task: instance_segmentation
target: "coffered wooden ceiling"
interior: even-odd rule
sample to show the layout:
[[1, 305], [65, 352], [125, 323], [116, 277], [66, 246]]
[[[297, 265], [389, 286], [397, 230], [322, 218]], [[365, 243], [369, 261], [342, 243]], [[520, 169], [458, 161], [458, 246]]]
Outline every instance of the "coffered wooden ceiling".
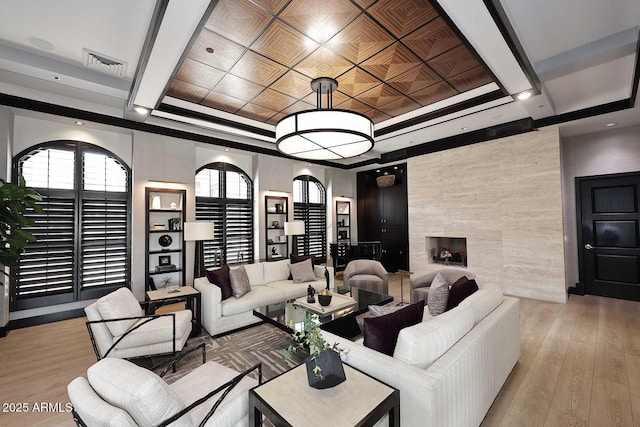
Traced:
[[331, 77], [338, 80], [339, 87], [333, 98], [333, 107], [363, 113], [378, 123], [492, 82], [500, 84], [436, 5], [427, 0], [251, 0], [220, 0], [217, 4], [178, 68], [168, 87], [166, 95], [273, 125], [287, 115], [298, 111], [316, 108], [316, 97], [310, 87], [311, 80], [318, 77]]

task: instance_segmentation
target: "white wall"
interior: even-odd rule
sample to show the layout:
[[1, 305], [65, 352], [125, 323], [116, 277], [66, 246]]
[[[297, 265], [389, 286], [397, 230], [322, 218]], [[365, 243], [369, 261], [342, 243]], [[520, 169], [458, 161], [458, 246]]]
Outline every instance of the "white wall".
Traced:
[[559, 134], [557, 128], [549, 128], [538, 131], [412, 158], [408, 160], [408, 189], [410, 269], [418, 273], [435, 267], [427, 265], [426, 237], [467, 237], [468, 268], [476, 273], [480, 282], [499, 284], [507, 294], [557, 302], [566, 302], [564, 266]]
[[564, 138], [562, 142], [563, 195], [563, 207], [565, 243], [566, 286], [570, 287], [579, 282], [576, 211], [575, 178], [579, 177], [640, 171], [640, 125], [623, 128], [615, 128], [596, 133], [568, 138]]

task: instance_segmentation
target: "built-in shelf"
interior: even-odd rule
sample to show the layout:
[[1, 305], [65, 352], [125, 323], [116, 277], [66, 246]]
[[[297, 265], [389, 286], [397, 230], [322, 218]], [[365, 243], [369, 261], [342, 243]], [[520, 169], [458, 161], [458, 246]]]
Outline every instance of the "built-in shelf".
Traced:
[[[279, 196], [265, 196], [265, 228], [266, 232], [265, 239], [265, 253], [266, 261], [270, 261], [283, 259], [287, 257], [289, 252], [288, 247], [288, 240], [285, 236], [284, 229], [284, 225], [288, 220], [288, 198]], [[279, 239], [285, 239], [282, 241]]]

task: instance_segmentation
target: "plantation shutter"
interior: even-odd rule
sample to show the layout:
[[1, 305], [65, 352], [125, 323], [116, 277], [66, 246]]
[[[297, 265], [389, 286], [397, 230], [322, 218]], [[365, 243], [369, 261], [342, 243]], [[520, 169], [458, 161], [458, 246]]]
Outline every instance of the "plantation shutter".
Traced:
[[253, 230], [253, 207], [252, 184], [248, 176], [240, 169], [232, 165], [224, 163], [215, 163], [206, 166], [196, 173], [196, 220], [213, 222], [215, 228], [214, 239], [203, 242], [205, 263], [206, 268], [219, 267], [224, 263], [235, 264], [252, 261], [254, 241]]
[[311, 176], [299, 176], [294, 181], [294, 220], [302, 220], [305, 224], [305, 236], [299, 236], [295, 239], [296, 243], [294, 249], [298, 255], [312, 255], [318, 260], [326, 260], [326, 200], [324, 188], [320, 182]]
[[44, 211], [42, 215], [30, 211], [27, 216], [33, 219], [35, 225], [25, 229], [34, 235], [38, 241], [27, 246], [14, 272], [11, 289], [11, 307], [12, 311], [100, 297], [119, 287], [130, 285], [130, 247], [129, 240], [130, 218], [130, 198], [128, 170], [122, 163], [104, 150], [82, 143], [62, 141], [44, 144], [16, 159], [16, 171], [24, 177], [27, 185], [42, 194], [43, 200], [39, 203]]
[[37, 241], [27, 246], [21, 256], [13, 278], [11, 305], [11, 310], [20, 310], [32, 307], [28, 302], [34, 299], [45, 298], [52, 304], [57, 304], [74, 301], [75, 239], [75, 202], [73, 197], [49, 195], [43, 195], [43, 200], [37, 204], [44, 210], [43, 214], [38, 214], [29, 208], [26, 216], [34, 221], [35, 225], [23, 229], [33, 234]]

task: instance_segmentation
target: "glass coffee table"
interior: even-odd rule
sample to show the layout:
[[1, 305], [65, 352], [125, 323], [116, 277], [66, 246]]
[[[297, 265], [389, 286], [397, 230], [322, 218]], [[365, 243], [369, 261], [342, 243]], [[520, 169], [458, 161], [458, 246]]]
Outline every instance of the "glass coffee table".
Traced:
[[355, 317], [368, 311], [368, 305], [383, 305], [393, 301], [393, 297], [353, 287], [351, 291], [351, 299], [346, 295], [335, 294], [331, 304], [323, 309], [317, 303], [312, 307], [294, 306], [293, 300], [267, 305], [254, 310], [253, 315], [290, 333], [292, 329], [287, 325], [292, 321], [296, 330], [301, 330], [306, 315], [313, 314], [318, 315], [319, 322], [322, 329], [348, 339], [352, 339], [362, 333]]

